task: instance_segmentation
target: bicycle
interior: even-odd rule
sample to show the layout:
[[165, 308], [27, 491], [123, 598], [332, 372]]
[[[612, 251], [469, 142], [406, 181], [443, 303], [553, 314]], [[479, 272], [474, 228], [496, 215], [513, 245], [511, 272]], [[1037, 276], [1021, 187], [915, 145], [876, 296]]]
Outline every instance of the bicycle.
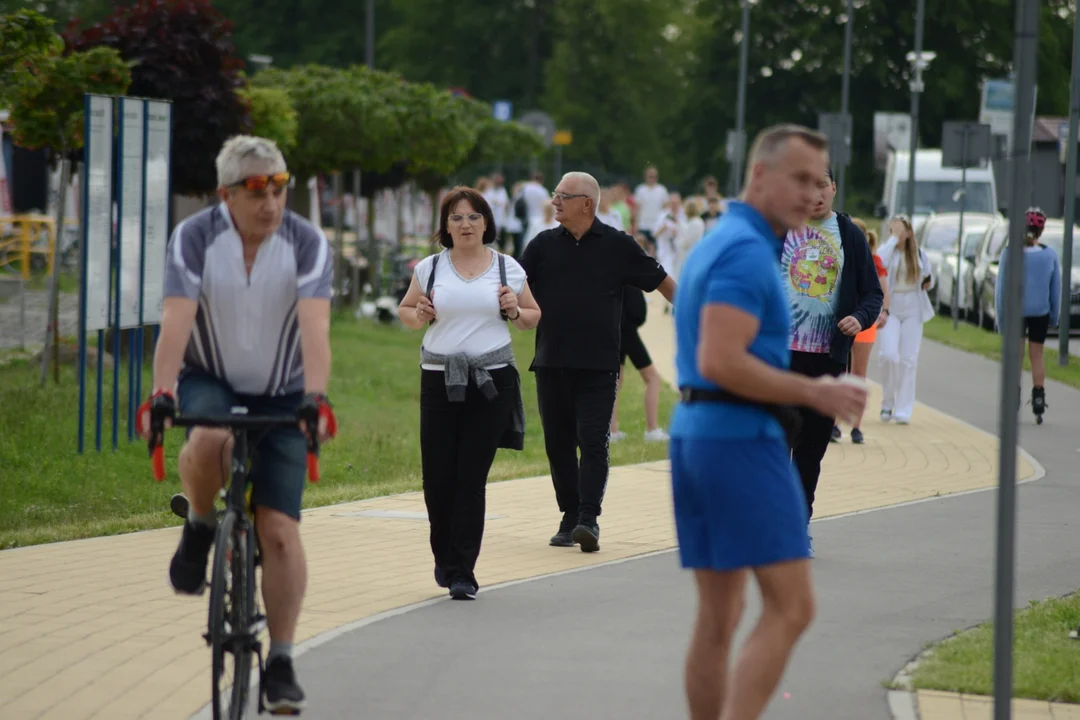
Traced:
[[[261, 564], [255, 525], [251, 516], [249, 472], [251, 463], [249, 433], [299, 426], [297, 416], [246, 416], [246, 408], [233, 408], [233, 414], [223, 417], [178, 415], [172, 421], [173, 427], [212, 427], [230, 429], [234, 439], [230, 483], [220, 491], [226, 507], [218, 512], [218, 523], [215, 535], [210, 587], [208, 629], [203, 638], [212, 650], [212, 711], [214, 720], [239, 720], [245, 716], [248, 701], [252, 660], [257, 658], [259, 671], [258, 714], [266, 712], [262, 687], [264, 668], [261, 643], [258, 638], [266, 625], [266, 617], [260, 612], [256, 588], [255, 567]], [[166, 477], [163, 446], [164, 420], [152, 413], [149, 445], [155, 479], [160, 482]], [[319, 448], [316, 432], [314, 427], [308, 437], [307, 469], [310, 482], [319, 480], [318, 456]], [[227, 654], [232, 656], [232, 684], [226, 704], [222, 681], [225, 676]], [[182, 494], [173, 497], [171, 505], [173, 512], [187, 519], [187, 500]], [[270, 714], [297, 715], [299, 711], [285, 710]]]

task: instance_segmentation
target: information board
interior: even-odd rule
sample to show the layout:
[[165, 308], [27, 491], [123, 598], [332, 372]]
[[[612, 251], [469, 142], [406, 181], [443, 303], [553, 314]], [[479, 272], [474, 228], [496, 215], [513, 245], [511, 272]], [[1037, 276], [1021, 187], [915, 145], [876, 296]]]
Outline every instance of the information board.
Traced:
[[119, 245], [120, 259], [119, 288], [119, 323], [121, 328], [138, 327], [140, 318], [142, 282], [142, 250], [144, 161], [145, 157], [144, 136], [144, 101], [125, 97], [119, 100], [121, 119], [120, 195], [119, 206]]
[[88, 126], [86, 169], [86, 205], [84, 209], [85, 243], [85, 315], [87, 331], [105, 330], [110, 326], [110, 275], [112, 235], [113, 231], [112, 214], [114, 98], [105, 96], [89, 96], [87, 100]]
[[142, 306], [144, 324], [157, 324], [161, 322], [162, 314], [165, 266], [169, 229], [169, 214], [171, 119], [171, 103], [147, 100], [146, 108], [145, 221], [144, 268]]

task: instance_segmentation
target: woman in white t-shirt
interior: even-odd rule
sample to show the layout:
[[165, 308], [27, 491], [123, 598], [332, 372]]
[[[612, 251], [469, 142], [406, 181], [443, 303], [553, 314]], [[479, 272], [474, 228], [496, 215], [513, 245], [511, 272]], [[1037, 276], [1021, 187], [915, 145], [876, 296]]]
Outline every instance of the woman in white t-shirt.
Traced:
[[479, 192], [461, 186], [450, 191], [441, 204], [438, 238], [445, 250], [420, 261], [397, 313], [404, 324], [416, 330], [427, 326], [421, 350], [420, 432], [424, 494], [430, 522], [430, 541], [435, 563], [435, 579], [455, 599], [474, 599], [478, 588], [474, 573], [483, 535], [487, 477], [498, 448], [522, 449], [525, 429], [519, 377], [507, 322], [524, 331], [537, 327], [541, 313], [530, 291], [524, 270], [516, 261], [487, 247], [497, 240], [491, 207]]

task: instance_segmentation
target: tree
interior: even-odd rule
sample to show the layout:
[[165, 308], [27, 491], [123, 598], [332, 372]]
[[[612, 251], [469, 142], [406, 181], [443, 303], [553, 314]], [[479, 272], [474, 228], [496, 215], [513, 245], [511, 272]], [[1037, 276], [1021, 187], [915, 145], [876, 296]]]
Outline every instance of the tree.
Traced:
[[11, 103], [22, 83], [35, 81], [41, 77], [32, 71], [41, 60], [59, 55], [63, 49], [63, 41], [54, 29], [54, 21], [33, 10], [20, 10], [7, 15], [0, 15], [0, 106]]
[[573, 131], [574, 144], [564, 149], [567, 164], [597, 166], [610, 172], [638, 177], [647, 163], [657, 163], [663, 176], [674, 171], [664, 139], [671, 130], [672, 112], [684, 84], [675, 52], [678, 27], [673, 25], [676, 7], [668, 0], [560, 0], [555, 13], [557, 41], [546, 69], [547, 82], [544, 104], [561, 128]]
[[287, 90], [273, 87], [253, 87], [249, 86], [237, 91], [249, 110], [252, 128], [252, 134], [273, 140], [285, 155], [297, 145], [298, 117]]
[[217, 185], [214, 160], [222, 145], [231, 136], [250, 130], [250, 122], [244, 104], [236, 92], [245, 85], [241, 72], [244, 63], [236, 56], [231, 37], [231, 23], [205, 0], [139, 0], [135, 5], [119, 7], [104, 21], [85, 30], [72, 25], [64, 35], [70, 49], [80, 50], [98, 46], [115, 47], [124, 58], [135, 62], [130, 93], [136, 96], [171, 100], [174, 104], [174, 146], [184, 150], [174, 155], [172, 166], [172, 185], [175, 192], [188, 195], [203, 195], [213, 192]]

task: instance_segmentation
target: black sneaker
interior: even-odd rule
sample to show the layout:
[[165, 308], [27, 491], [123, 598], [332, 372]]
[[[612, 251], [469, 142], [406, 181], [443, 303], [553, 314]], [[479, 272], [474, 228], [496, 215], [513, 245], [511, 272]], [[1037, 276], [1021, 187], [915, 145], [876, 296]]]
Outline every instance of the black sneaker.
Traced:
[[864, 437], [861, 429], [857, 428], [853, 428], [851, 431], [850, 436], [852, 443], [857, 444], [864, 444]]
[[450, 586], [444, 569], [438, 565], [435, 565], [434, 572], [434, 578], [437, 585], [442, 588], [446, 588]]
[[583, 521], [573, 529], [572, 538], [573, 542], [581, 546], [581, 551], [588, 553], [599, 551], [599, 537], [600, 531], [598, 525], [595, 521]]
[[451, 598], [455, 600], [474, 600], [477, 593], [477, 587], [469, 581], [464, 579], [456, 579], [450, 584], [449, 593]]
[[842, 433], [839, 427], [834, 425], [832, 429], [830, 441], [833, 442], [838, 442], [842, 437]]
[[278, 656], [269, 660], [266, 665], [262, 680], [263, 699], [266, 710], [272, 714], [297, 714], [305, 708], [305, 694], [297, 682], [291, 657]]
[[566, 512], [563, 516], [558, 532], [549, 540], [549, 546], [560, 547], [573, 547], [575, 543], [573, 536], [574, 529], [577, 523], [576, 514]]
[[188, 520], [183, 527], [182, 537], [178, 548], [171, 561], [169, 571], [171, 584], [178, 593], [198, 595], [205, 590], [209, 551], [214, 541], [215, 529], [201, 525], [194, 525]]

